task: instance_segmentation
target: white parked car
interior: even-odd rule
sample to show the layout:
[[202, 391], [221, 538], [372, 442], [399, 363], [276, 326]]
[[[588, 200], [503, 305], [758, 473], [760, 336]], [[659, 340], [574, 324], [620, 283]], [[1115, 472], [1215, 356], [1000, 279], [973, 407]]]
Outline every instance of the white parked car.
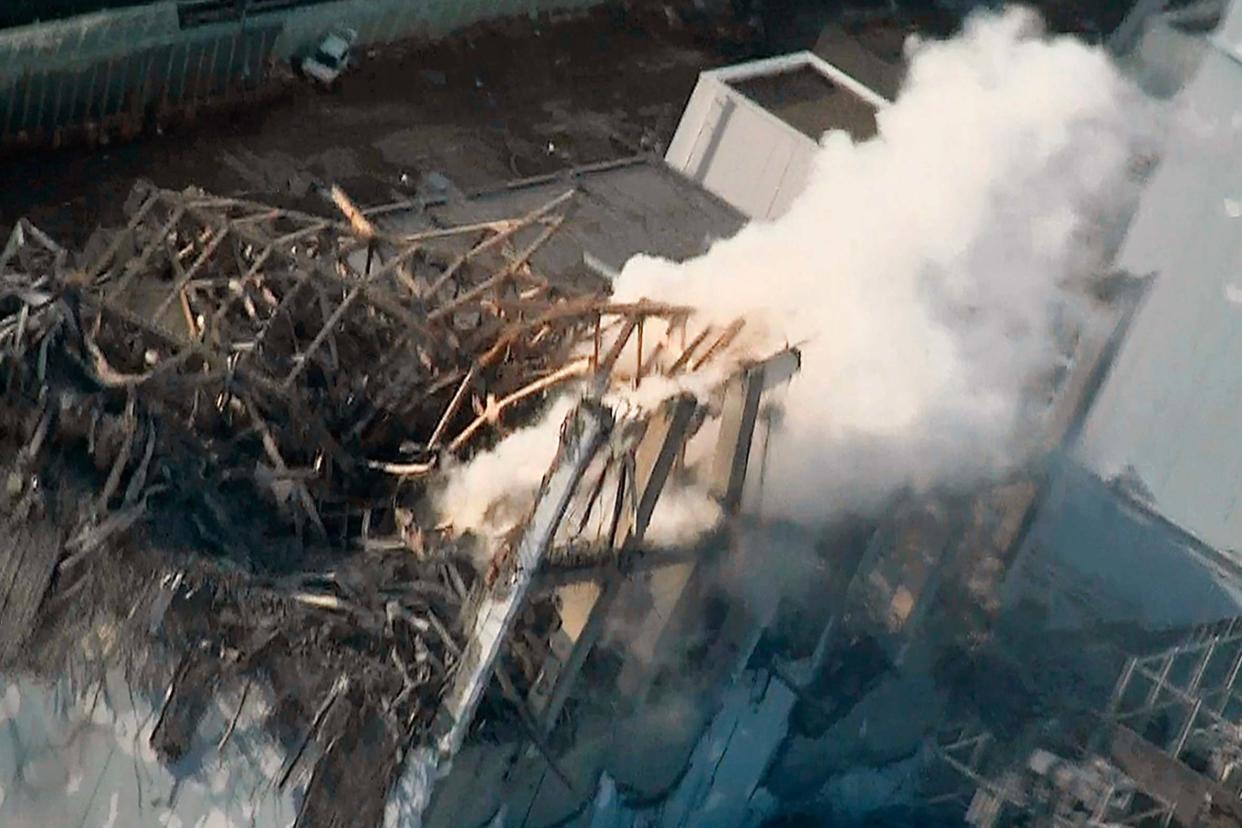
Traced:
[[301, 71], [307, 76], [327, 86], [331, 86], [352, 63], [351, 51], [352, 46], [357, 37], [357, 32], [352, 29], [343, 29], [333, 31], [326, 35], [312, 53], [301, 61]]

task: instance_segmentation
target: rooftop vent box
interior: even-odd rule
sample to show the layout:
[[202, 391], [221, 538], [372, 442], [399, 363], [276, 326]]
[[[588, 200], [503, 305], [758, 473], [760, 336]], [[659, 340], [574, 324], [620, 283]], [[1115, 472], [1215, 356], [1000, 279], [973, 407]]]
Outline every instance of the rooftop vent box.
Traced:
[[876, 115], [889, 102], [857, 80], [812, 53], [804, 52], [702, 72], [666, 156], [666, 162], [751, 218], [770, 219], [783, 214], [804, 186], [820, 137], [827, 131], [843, 130], [858, 142], [872, 137], [876, 131]]

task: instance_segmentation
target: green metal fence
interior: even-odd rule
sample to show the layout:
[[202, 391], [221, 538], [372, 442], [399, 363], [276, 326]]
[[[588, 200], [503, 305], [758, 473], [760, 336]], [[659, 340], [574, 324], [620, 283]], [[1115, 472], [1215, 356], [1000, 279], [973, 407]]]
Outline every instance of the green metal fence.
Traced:
[[285, 60], [314, 43], [331, 28], [355, 28], [362, 46], [408, 38], [435, 39], [461, 27], [489, 19], [589, 8], [606, 0], [317, 0], [305, 6], [306, 0], [183, 0], [99, 12], [0, 31], [0, 144], [48, 142], [67, 129], [134, 129], [147, 117], [262, 86], [273, 60]]

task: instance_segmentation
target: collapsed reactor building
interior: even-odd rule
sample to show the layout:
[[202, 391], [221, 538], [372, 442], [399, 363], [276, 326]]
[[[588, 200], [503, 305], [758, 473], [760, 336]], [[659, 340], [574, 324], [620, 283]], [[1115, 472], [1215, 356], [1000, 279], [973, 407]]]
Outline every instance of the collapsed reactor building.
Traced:
[[[363, 206], [337, 185], [303, 199], [234, 197], [136, 183], [119, 221], [72, 248], [23, 218], [0, 251], [0, 415], [5, 544], [0, 550], [0, 816], [6, 824], [513, 826], [877, 825], [1242, 826], [1242, 562], [1238, 557], [1238, 443], [1229, 436], [1240, 380], [1234, 234], [1242, 217], [1237, 129], [1174, 128], [1123, 234], [1099, 309], [1110, 323], [1078, 336], [1034, 461], [980, 491], [898, 495], [881, 516], [855, 516], [817, 532], [763, 516], [767, 445], [780, 437], [781, 390], [801, 367], [796, 346], [757, 352], [744, 319], [707, 319], [692, 307], [613, 300], [609, 283], [635, 253], [688, 260], [753, 219], [778, 217], [798, 193], [825, 128], [869, 138], [900, 77], [899, 58], [870, 54], [830, 32], [816, 50], [703, 73], [665, 157], [630, 157], [469, 193], [451, 187], [405, 202]], [[1112, 39], [1119, 61], [1152, 91], [1227, 124], [1242, 95], [1242, 7], [1138, 5]], [[436, 499], [476, 457], [530, 463], [496, 449], [546, 432], [530, 485], [487, 494], [487, 530], [456, 523]], [[715, 528], [686, 542], [665, 535], [687, 492], [708, 500]], [[182, 30], [228, 26], [230, 4], [180, 3]], [[80, 125], [78, 98], [37, 125], [51, 131]], [[46, 67], [13, 83], [28, 100], [34, 77], [66, 79]], [[296, 15], [272, 4], [270, 20], [293, 29]]]

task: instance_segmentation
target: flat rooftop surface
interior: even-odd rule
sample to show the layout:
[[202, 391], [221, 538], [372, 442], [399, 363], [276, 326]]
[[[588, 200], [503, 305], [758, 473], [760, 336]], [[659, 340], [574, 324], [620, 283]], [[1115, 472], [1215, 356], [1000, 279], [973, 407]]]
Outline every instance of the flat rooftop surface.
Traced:
[[655, 159], [644, 158], [620, 161], [600, 167], [571, 170], [562, 175], [521, 182], [428, 208], [426, 212], [393, 213], [380, 221], [391, 230], [416, 232], [430, 225], [455, 226], [521, 216], [536, 209], [571, 189], [577, 189], [565, 224], [532, 256], [532, 264], [544, 275], [556, 281], [574, 280], [589, 271], [583, 255], [588, 254], [609, 270], [618, 271], [634, 254], [645, 253], [680, 261], [705, 253], [713, 241], [733, 235], [745, 224], [745, 218], [732, 207]]
[[790, 71], [729, 82], [732, 87], [804, 134], [817, 141], [828, 130], [842, 130], [858, 141], [867, 140], [876, 134], [876, 109], [851, 91], [834, 83], [809, 66], [804, 66]]

